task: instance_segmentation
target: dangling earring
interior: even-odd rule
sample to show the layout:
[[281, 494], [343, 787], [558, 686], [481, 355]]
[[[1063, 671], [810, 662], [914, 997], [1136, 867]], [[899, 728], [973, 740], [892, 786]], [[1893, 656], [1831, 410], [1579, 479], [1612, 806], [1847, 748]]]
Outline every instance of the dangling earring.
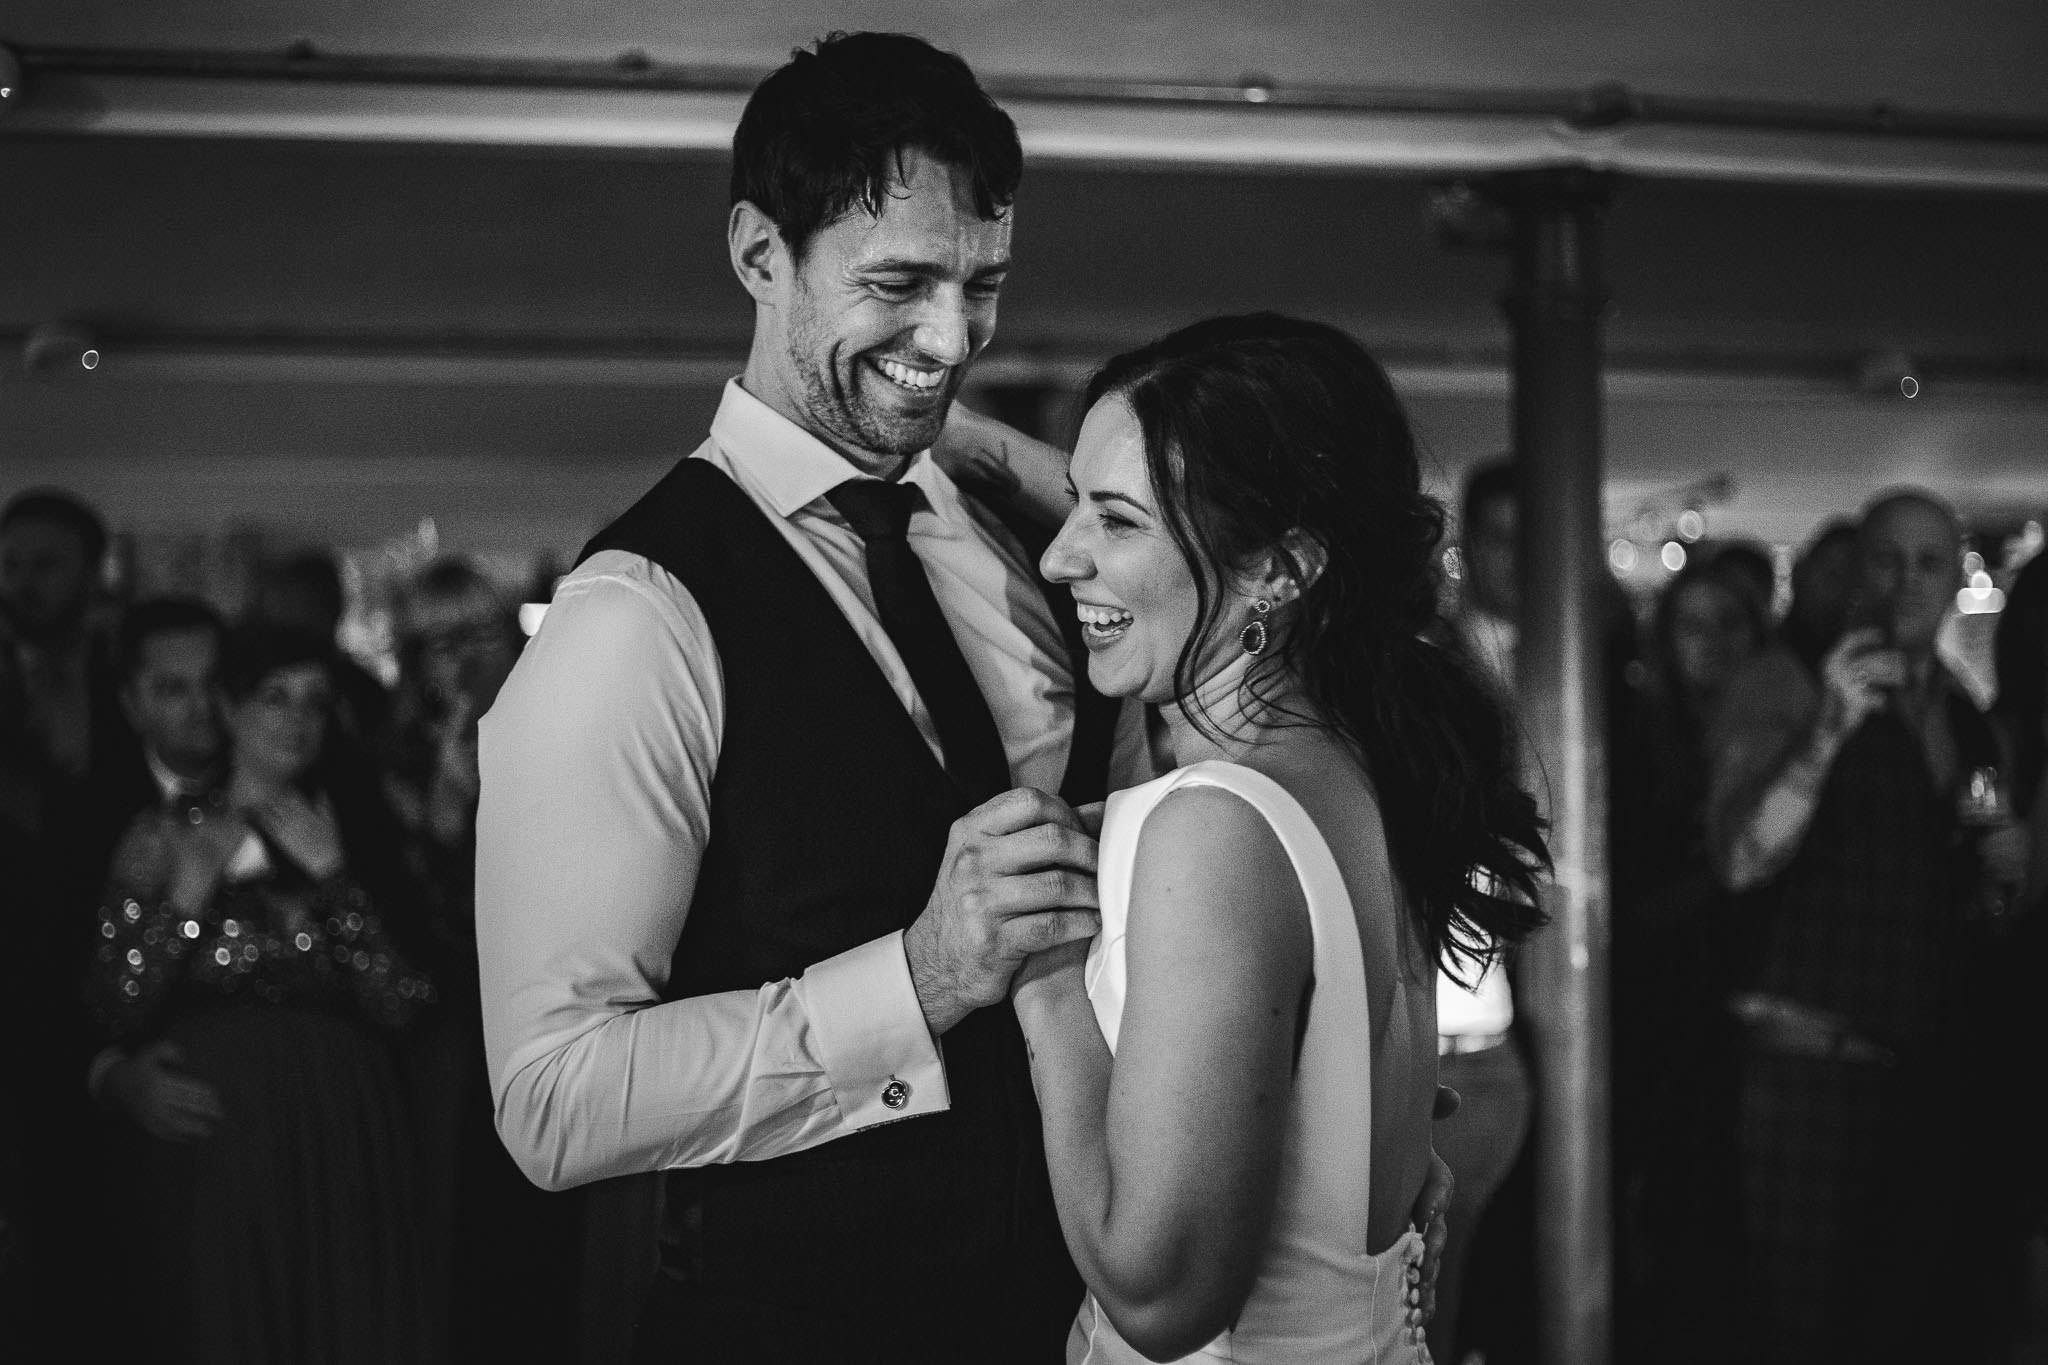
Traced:
[[1262, 597], [1252, 603], [1253, 618], [1241, 629], [1239, 637], [1240, 646], [1247, 655], [1254, 657], [1261, 655], [1267, 647], [1269, 636], [1265, 618], [1272, 608], [1272, 601]]

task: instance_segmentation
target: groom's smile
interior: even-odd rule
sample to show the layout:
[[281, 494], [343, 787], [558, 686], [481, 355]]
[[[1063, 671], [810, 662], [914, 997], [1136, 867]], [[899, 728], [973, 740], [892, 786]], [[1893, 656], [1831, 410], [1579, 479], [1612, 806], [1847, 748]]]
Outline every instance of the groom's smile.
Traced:
[[895, 386], [913, 393], [928, 394], [939, 388], [945, 381], [951, 366], [925, 370], [898, 360], [883, 359], [874, 362], [876, 368], [882, 372]]
[[783, 332], [780, 361], [768, 382], [781, 391], [757, 395], [836, 447], [865, 471], [887, 477], [937, 438], [969, 366], [993, 334], [1000, 291], [1009, 266], [1010, 216], [990, 221], [977, 213], [967, 173], [912, 150], [873, 214], [857, 204], [813, 234], [788, 279], [785, 302], [772, 316]]

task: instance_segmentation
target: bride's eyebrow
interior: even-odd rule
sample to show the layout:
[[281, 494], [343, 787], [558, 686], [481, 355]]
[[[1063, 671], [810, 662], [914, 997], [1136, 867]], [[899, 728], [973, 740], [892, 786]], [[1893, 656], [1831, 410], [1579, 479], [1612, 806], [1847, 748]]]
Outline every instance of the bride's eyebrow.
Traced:
[[1088, 495], [1091, 502], [1101, 505], [1105, 505], [1112, 502], [1122, 502], [1147, 517], [1155, 516], [1152, 510], [1143, 503], [1127, 494], [1112, 490], [1097, 490]]

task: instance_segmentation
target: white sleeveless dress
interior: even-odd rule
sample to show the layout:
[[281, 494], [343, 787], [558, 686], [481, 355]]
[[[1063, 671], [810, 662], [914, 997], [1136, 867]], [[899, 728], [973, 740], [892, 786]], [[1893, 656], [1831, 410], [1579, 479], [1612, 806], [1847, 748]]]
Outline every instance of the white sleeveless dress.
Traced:
[[[1102, 926], [1087, 959], [1083, 981], [1111, 1053], [1116, 1051], [1126, 987], [1125, 932], [1139, 831], [1150, 811], [1170, 792], [1192, 785], [1219, 786], [1240, 796], [1266, 817], [1289, 856], [1306, 897], [1313, 932], [1315, 981], [1285, 1135], [1275, 1215], [1253, 1289], [1235, 1325], [1186, 1360], [1261, 1365], [1392, 1365], [1429, 1360], [1425, 1348], [1407, 1339], [1406, 1272], [1422, 1258], [1422, 1238], [1411, 1229], [1378, 1256], [1366, 1254], [1371, 1132], [1370, 1029], [1361, 945], [1346, 885], [1326, 842], [1301, 805], [1278, 782], [1240, 765], [1207, 760], [1110, 797], [1101, 830], [1099, 872]], [[1124, 1365], [1145, 1360], [1120, 1335], [1090, 1295], [1069, 1334], [1068, 1365]]]

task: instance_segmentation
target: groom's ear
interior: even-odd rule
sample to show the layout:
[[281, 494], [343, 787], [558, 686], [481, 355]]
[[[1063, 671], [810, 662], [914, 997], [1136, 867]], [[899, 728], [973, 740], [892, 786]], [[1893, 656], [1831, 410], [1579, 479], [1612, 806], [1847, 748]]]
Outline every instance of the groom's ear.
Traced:
[[779, 230], [770, 217], [750, 201], [742, 200], [734, 205], [729, 216], [728, 229], [729, 259], [738, 279], [757, 304], [772, 307], [777, 305], [793, 270], [793, 263]]

